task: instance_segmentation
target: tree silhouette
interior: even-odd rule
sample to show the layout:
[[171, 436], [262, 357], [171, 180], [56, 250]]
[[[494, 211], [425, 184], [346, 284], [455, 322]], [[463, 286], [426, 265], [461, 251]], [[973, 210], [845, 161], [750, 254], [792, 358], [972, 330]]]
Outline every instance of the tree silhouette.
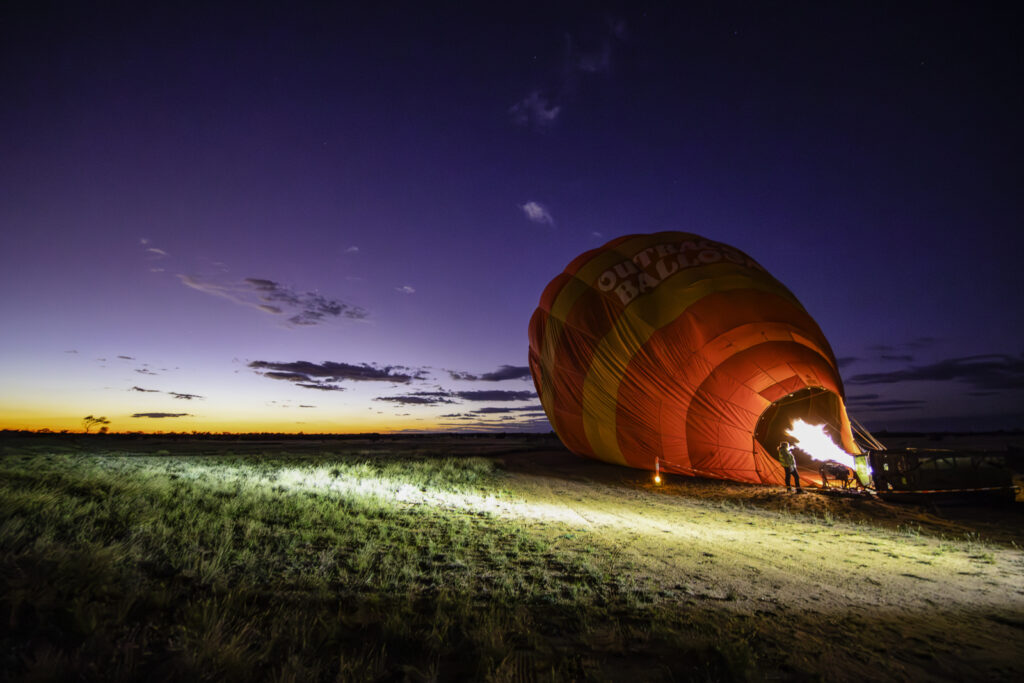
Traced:
[[[104, 417], [96, 417], [89, 415], [82, 419], [84, 430], [87, 435], [91, 428], [98, 425], [109, 425], [111, 421]], [[108, 428], [104, 427], [104, 431]]]

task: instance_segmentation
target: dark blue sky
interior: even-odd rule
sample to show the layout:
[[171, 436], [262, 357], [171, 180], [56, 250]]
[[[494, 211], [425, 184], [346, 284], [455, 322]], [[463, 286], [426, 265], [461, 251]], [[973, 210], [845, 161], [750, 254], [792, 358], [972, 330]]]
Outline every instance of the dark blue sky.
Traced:
[[577, 3], [463, 7], [408, 3], [370, 7], [248, 2], [212, 10], [199, 3], [31, 3], [5, 4], [0, 62], [0, 279], [5, 333], [0, 341], [1, 415], [8, 426], [74, 426], [85, 413], [107, 413], [116, 429], [270, 429], [349, 431], [474, 426], [546, 429], [524, 367], [527, 323], [544, 286], [577, 254], [624, 233], [687, 230], [736, 246], [751, 255], [791, 289], [820, 323], [841, 362], [852, 414], [873, 428], [1024, 428], [1024, 276], [1021, 269], [1022, 45], [1019, 14], [990, 4], [685, 3], [681, 6]]

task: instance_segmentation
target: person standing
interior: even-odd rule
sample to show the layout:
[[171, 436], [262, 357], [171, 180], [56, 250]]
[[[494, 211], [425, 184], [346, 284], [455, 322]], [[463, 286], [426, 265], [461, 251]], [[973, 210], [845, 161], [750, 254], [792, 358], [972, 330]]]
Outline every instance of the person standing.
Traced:
[[785, 472], [785, 481], [787, 492], [791, 492], [791, 478], [798, 494], [804, 493], [800, 484], [799, 476], [792, 447], [788, 442], [784, 441], [779, 444], [778, 454], [780, 462], [784, 468]]

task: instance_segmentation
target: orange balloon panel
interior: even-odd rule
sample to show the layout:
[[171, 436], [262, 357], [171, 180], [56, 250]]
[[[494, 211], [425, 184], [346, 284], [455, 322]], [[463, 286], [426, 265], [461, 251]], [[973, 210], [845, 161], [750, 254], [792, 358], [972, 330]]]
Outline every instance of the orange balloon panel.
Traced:
[[847, 450], [856, 452], [842, 398], [843, 390], [834, 355], [821, 330], [793, 294], [741, 250], [688, 233], [664, 232], [621, 237], [576, 258], [548, 285], [531, 320], [529, 362], [540, 400], [553, 427], [569, 450], [585, 456], [634, 467], [705, 476], [755, 483], [782, 483], [782, 468], [773, 456], [775, 443], [759, 421], [769, 407], [808, 390], [833, 395], [827, 420]]

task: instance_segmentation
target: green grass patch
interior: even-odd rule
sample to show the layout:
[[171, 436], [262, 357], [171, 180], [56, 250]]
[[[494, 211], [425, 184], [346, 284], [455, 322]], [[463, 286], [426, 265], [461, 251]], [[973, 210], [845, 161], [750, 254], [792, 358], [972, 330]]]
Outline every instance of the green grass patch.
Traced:
[[697, 677], [716, 680], [746, 677], [754, 655], [743, 642], [721, 643], [714, 629], [691, 623], [685, 608], [685, 594], [659, 593], [643, 575], [631, 573], [629, 562], [598, 545], [592, 533], [542, 529], [501, 513], [501, 502], [516, 496], [492, 458], [381, 449], [289, 454], [275, 449], [238, 454], [7, 452], [0, 468], [0, 574], [6, 587], [0, 600], [0, 667], [23, 680], [123, 680], [183, 678], [202, 680], [514, 680], [599, 678], [618, 665], [647, 680]]

